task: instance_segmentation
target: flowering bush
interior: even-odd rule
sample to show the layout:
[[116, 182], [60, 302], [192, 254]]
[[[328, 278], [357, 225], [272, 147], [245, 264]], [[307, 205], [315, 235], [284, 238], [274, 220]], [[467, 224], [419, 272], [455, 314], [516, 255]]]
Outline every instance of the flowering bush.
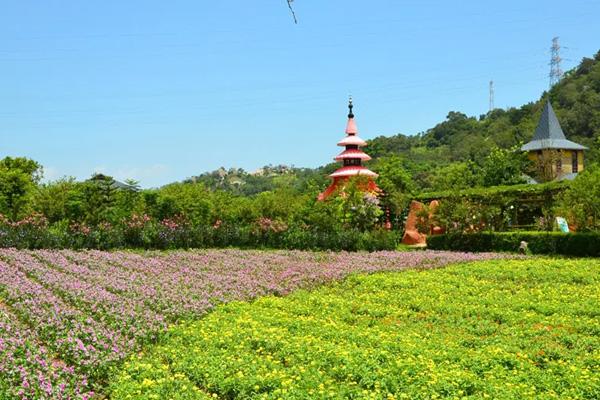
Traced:
[[191, 223], [182, 215], [176, 215], [175, 217], [163, 219], [157, 226], [158, 233], [156, 239], [157, 243], [151, 247], [155, 247], [164, 249], [171, 248], [185, 248], [194, 247], [194, 237], [191, 231]]
[[155, 221], [149, 216], [145, 214], [142, 215], [134, 214], [128, 219], [124, 220], [123, 224], [124, 236], [125, 242], [134, 247], [141, 248], [149, 248], [157, 233]]
[[440, 202], [439, 206], [434, 209], [429, 220], [421, 225], [428, 226], [438, 226], [443, 227], [446, 232], [473, 232], [501, 230], [507, 227], [510, 220], [511, 210], [510, 206], [506, 207], [502, 207], [478, 201], [469, 200], [464, 198], [448, 198]]
[[274, 220], [264, 217], [260, 217], [256, 223], [259, 231], [263, 233], [271, 232], [276, 233], [280, 233], [285, 231], [289, 228], [285, 222], [278, 220]]
[[379, 221], [379, 218], [383, 215], [383, 211], [379, 205], [379, 199], [377, 195], [373, 193], [364, 192], [359, 188], [358, 183], [354, 183], [345, 187], [342, 193], [331, 200], [336, 206], [339, 220], [344, 229], [351, 229], [361, 231], [367, 231], [373, 229]]
[[47, 243], [52, 242], [52, 238], [48, 228], [48, 222], [44, 215], [35, 213], [21, 220], [13, 222], [0, 213], [0, 247], [36, 248], [42, 246]]
[[[65, 220], [48, 227], [46, 220], [38, 216], [14, 223], [4, 219], [0, 221], [0, 247], [37, 249], [44, 248], [99, 249], [103, 250], [125, 248], [162, 249], [225, 247], [348, 250], [390, 250], [395, 248], [399, 239], [398, 232], [382, 230], [376, 226], [364, 231], [348, 226], [344, 229], [331, 228], [327, 230], [307, 225], [301, 222], [289, 225], [280, 220], [262, 217], [247, 225], [218, 220], [212, 225], [194, 225], [182, 215], [161, 220], [157, 220], [149, 216], [134, 214], [131, 218], [125, 219], [115, 225], [105, 221], [94, 226], [83, 223], [70, 223]], [[368, 220], [373, 223], [375, 216], [371, 215]]]

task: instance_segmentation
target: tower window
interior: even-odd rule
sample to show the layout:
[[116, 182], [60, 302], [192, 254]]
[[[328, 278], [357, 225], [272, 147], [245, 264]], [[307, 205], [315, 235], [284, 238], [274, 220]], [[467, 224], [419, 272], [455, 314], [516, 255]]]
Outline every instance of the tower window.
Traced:
[[359, 166], [361, 165], [361, 161], [360, 159], [356, 159], [352, 158], [350, 159], [345, 159], [344, 162], [344, 166]]
[[574, 173], [578, 173], [578, 153], [575, 151], [573, 151], [572, 154], [572, 172]]

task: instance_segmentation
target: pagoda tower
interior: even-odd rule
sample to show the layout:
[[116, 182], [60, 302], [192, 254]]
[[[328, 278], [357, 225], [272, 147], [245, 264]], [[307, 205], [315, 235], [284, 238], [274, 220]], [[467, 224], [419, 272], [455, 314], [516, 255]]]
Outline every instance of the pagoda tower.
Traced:
[[346, 149], [333, 159], [342, 163], [342, 167], [337, 170], [329, 176], [332, 180], [330, 186], [322, 193], [318, 197], [319, 200], [325, 200], [339, 188], [343, 186], [351, 177], [361, 176], [367, 178], [364, 190], [370, 192], [377, 193], [381, 191], [373, 180], [379, 176], [377, 174], [362, 165], [363, 161], [367, 161], [372, 158], [360, 149], [368, 144], [358, 136], [358, 131], [354, 119], [352, 98], [350, 98], [348, 107], [349, 109], [348, 120], [345, 132], [346, 136], [337, 145]]

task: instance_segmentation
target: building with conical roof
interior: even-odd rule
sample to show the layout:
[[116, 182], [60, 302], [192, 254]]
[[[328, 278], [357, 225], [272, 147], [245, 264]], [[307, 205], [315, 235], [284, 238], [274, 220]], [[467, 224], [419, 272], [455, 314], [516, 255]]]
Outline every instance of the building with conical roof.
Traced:
[[378, 175], [361, 164], [372, 158], [360, 149], [368, 144], [358, 136], [358, 130], [354, 118], [352, 97], [350, 98], [348, 107], [349, 109], [348, 120], [345, 132], [346, 136], [337, 145], [345, 148], [334, 160], [342, 163], [342, 166], [329, 176], [332, 180], [331, 184], [324, 192], [319, 195], [319, 200], [324, 200], [332, 194], [344, 183], [349, 179], [356, 176], [367, 177], [365, 191], [380, 192], [374, 180]]
[[545, 105], [533, 138], [532, 140], [521, 147], [521, 150], [527, 152], [529, 157], [538, 167], [541, 172], [554, 178], [563, 179], [572, 179], [577, 173], [582, 171], [584, 167], [584, 156], [583, 151], [588, 148], [574, 142], [567, 140], [556, 115], [549, 100], [548, 100]]

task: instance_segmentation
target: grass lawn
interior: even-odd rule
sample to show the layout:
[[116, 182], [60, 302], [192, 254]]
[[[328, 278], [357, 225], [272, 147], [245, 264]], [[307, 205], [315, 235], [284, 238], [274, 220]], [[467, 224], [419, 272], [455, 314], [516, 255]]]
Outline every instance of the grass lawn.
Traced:
[[161, 399], [246, 398], [291, 399], [337, 398], [400, 398], [415, 399], [472, 397], [500, 399], [525, 398], [600, 398], [600, 260], [573, 260], [538, 258], [525, 260], [494, 260], [455, 265], [437, 270], [393, 272], [352, 276], [343, 281], [312, 291], [298, 291], [286, 297], [264, 297], [252, 302], [237, 302], [220, 306], [205, 318], [173, 327], [160, 344], [128, 361], [112, 381], [111, 391], [113, 399]]

